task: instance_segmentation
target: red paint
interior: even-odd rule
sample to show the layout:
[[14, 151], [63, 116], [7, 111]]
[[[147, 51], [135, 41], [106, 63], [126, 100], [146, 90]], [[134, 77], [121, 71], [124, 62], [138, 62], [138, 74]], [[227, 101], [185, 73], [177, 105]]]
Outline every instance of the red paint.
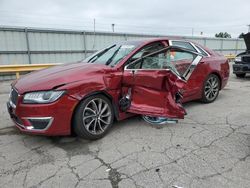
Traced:
[[20, 131], [24, 131], [30, 133], [42, 134], [51, 135], [69, 135], [71, 132], [71, 119], [74, 109], [76, 106], [78, 102], [79, 101], [67, 95], [65, 95], [57, 101], [51, 104], [33, 105], [35, 104], [22, 104], [22, 102], [23, 96], [19, 97], [18, 104], [18, 105], [15, 111], [16, 116], [18, 116], [22, 121], [24, 126], [30, 126], [30, 124], [25, 117], [49, 117], [53, 114], [54, 119], [53, 123], [48, 130], [44, 131], [33, 131], [25, 130], [19, 126], [17, 125]]
[[[127, 71], [123, 71], [125, 65], [129, 58], [133, 56], [138, 50], [144, 46], [153, 42], [160, 41], [166, 46], [168, 45], [168, 39], [153, 39], [144, 41], [137, 42], [137, 48], [133, 50], [130, 54], [114, 67], [97, 64], [80, 63], [68, 64], [34, 72], [23, 77], [12, 84], [17, 90], [20, 95], [15, 113], [23, 122], [24, 126], [29, 126], [23, 117], [47, 117], [51, 116], [55, 118], [49, 129], [43, 132], [33, 132], [31, 133], [50, 135], [68, 135], [71, 131], [71, 122], [74, 111], [77, 105], [85, 97], [97, 92], [104, 92], [111, 98], [116, 109], [119, 109], [118, 102], [123, 94], [129, 87], [132, 88], [132, 97], [131, 106], [127, 112], [118, 111], [118, 120], [125, 119], [135, 114], [141, 114], [177, 118], [184, 118], [185, 111], [180, 104], [175, 103], [175, 93], [181, 89], [185, 90], [183, 102], [200, 99], [202, 95], [202, 91], [203, 83], [209, 74], [214, 73], [218, 75], [221, 80], [221, 89], [226, 85], [229, 75], [229, 68], [228, 61], [222, 56], [206, 48], [211, 57], [203, 57], [201, 61], [196, 68], [187, 83], [186, 83], [168, 70], [142, 70], [137, 72], [135, 77]], [[56, 102], [49, 104], [22, 104], [22, 98], [26, 92], [46, 90], [54, 89], [59, 90], [65, 90], [68, 92]], [[25, 130], [20, 128], [21, 132]]]

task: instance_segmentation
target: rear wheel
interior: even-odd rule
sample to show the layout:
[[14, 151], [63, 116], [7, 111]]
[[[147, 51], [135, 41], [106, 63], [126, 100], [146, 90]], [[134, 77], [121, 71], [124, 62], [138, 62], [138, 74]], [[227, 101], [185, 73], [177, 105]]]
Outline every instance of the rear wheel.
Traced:
[[244, 78], [246, 74], [244, 73], [240, 73], [242, 74], [236, 74], [236, 77], [240, 78]]
[[220, 80], [218, 76], [214, 74], [210, 74], [212, 75], [209, 75], [205, 82], [204, 81], [203, 87], [202, 100], [201, 98], [202, 102], [206, 103], [210, 103], [214, 101], [217, 97], [219, 93], [220, 87]]
[[113, 123], [114, 116], [114, 112], [110, 100], [106, 97], [102, 95], [97, 95], [89, 97], [88, 98], [81, 102], [76, 111], [74, 117], [74, 123], [73, 127], [75, 132], [77, 135], [86, 139], [93, 140], [99, 139], [103, 137], [108, 131], [111, 127]]

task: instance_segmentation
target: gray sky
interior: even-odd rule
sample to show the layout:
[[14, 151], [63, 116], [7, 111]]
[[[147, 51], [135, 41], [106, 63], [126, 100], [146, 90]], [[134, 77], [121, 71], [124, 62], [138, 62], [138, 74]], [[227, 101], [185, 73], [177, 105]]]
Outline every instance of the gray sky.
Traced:
[[207, 0], [205, 1], [199, 0], [111, 0], [44, 0], [0, 0], [0, 25], [36, 27], [66, 29], [93, 30], [93, 21], [95, 17], [97, 31], [111, 31], [111, 24], [115, 23], [115, 32], [123, 32], [153, 34], [176, 35], [192, 35], [192, 27], [195, 36], [199, 36], [202, 31], [204, 36], [214, 36], [215, 33], [222, 31], [228, 31], [233, 37], [237, 37], [242, 32], [246, 33], [248, 29], [247, 25], [250, 24], [250, 0]]

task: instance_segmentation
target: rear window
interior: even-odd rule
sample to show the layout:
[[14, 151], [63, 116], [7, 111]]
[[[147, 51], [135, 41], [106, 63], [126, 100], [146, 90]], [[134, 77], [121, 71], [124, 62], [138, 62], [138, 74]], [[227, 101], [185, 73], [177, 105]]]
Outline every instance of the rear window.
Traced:
[[197, 45], [196, 46], [200, 51], [202, 55], [207, 56], [209, 55], [202, 49], [202, 48]]
[[195, 48], [188, 42], [178, 41], [172, 41], [172, 45], [175, 46], [176, 46], [180, 47], [185, 48], [192, 51], [197, 52]]

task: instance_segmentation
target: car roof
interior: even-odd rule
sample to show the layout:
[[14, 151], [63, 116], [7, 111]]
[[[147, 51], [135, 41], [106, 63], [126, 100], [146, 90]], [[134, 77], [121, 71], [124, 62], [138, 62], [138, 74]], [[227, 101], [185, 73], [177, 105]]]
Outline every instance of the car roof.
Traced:
[[122, 44], [128, 44], [139, 45], [143, 44], [148, 43], [167, 40], [177, 40], [188, 41], [186, 40], [181, 37], [160, 37], [158, 38], [145, 38], [133, 40], [123, 41], [119, 43]]
[[208, 55], [216, 54], [218, 54], [214, 52], [208, 48], [194, 41], [188, 40], [182, 37], [174, 36], [171, 36], [167, 37], [151, 38], [143, 38], [135, 40], [122, 41], [117, 43], [117, 44], [124, 45], [130, 45], [141, 46], [154, 42], [162, 41], [175, 40], [179, 40], [185, 42], [191, 42], [196, 45], [200, 47], [206, 51], [206, 52], [210, 54]]
[[135, 45], [137, 46], [147, 44], [153, 42], [163, 41], [174, 40], [180, 40], [184, 42], [191, 42], [198, 45], [203, 47], [203, 46], [192, 41], [188, 40], [184, 39], [186, 38], [174, 36], [168, 36], [170, 37], [166, 37], [152, 38], [145, 38], [133, 40], [123, 41], [119, 42], [119, 44], [126, 45]]

